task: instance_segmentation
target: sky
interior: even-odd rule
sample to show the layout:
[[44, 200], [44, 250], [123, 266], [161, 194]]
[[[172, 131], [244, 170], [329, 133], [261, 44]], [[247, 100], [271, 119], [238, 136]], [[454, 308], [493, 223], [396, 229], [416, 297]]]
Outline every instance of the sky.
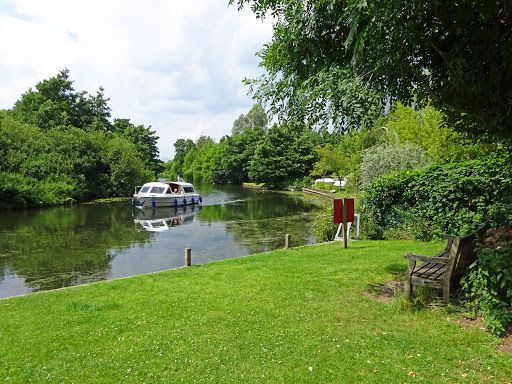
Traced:
[[217, 140], [230, 133], [233, 122], [240, 114], [247, 113], [254, 103], [242, 81], [245, 77], [255, 77], [262, 73], [256, 53], [271, 39], [272, 29], [271, 22], [257, 20], [248, 8], [238, 12], [237, 6], [228, 6], [228, 0], [87, 0], [0, 0], [0, 109], [10, 109], [23, 93], [40, 81], [56, 75], [60, 70], [68, 68], [76, 90], [94, 94], [102, 85], [114, 118], [129, 118], [134, 123], [151, 127], [159, 137], [160, 157], [164, 160], [172, 159], [174, 152], [173, 144], [179, 138], [197, 139], [201, 135], [208, 135]]

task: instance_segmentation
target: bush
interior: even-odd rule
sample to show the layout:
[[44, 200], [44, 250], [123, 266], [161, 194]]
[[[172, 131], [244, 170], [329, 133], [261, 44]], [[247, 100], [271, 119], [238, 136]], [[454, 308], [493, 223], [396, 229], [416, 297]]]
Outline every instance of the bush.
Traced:
[[426, 166], [430, 161], [424, 150], [418, 145], [407, 142], [400, 145], [386, 143], [374, 146], [363, 151], [361, 167], [360, 183], [363, 188], [371, 184], [373, 180], [384, 175], [408, 169], [414, 169]]
[[477, 228], [482, 222], [487, 221], [496, 225], [504, 220], [504, 206], [512, 205], [512, 171], [510, 155], [499, 158], [493, 158], [486, 160], [477, 160], [446, 165], [436, 165], [420, 170], [406, 171], [396, 175], [382, 177], [377, 179], [364, 191], [361, 210], [363, 222], [371, 222], [385, 230], [392, 229], [405, 228], [418, 239], [428, 239], [434, 237], [440, 237], [444, 234], [463, 235]]
[[311, 186], [312, 182], [312, 178], [308, 176], [305, 176], [305, 177], [294, 180], [291, 181], [288, 187], [288, 189], [293, 190], [300, 190], [303, 188], [308, 188]]
[[314, 188], [329, 191], [335, 189], [336, 189], [333, 184], [334, 183], [321, 182], [319, 182], [314, 184]]
[[43, 206], [64, 204], [74, 200], [71, 196], [75, 195], [75, 182], [69, 177], [65, 175], [60, 175], [41, 181], [33, 178], [25, 177], [20, 175], [0, 172], [0, 210], [19, 208], [30, 208]]
[[487, 328], [496, 335], [502, 335], [508, 325], [512, 325], [512, 229], [502, 229], [498, 230], [489, 230], [483, 246], [478, 249], [478, 258], [470, 267], [467, 274], [463, 277], [461, 286], [466, 299], [466, 304], [471, 313], [475, 316], [482, 315]]
[[316, 216], [315, 221], [315, 227], [316, 239], [318, 242], [333, 241], [336, 234], [337, 226], [333, 222], [333, 204], [325, 204], [322, 208], [318, 215]]

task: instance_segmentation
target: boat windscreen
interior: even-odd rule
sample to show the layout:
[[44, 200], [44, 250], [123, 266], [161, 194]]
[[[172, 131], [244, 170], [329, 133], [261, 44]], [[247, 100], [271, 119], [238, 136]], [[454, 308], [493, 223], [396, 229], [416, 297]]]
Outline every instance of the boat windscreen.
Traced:
[[165, 188], [161, 187], [152, 187], [151, 189], [151, 193], [157, 194], [161, 194], [163, 193]]
[[143, 186], [139, 192], [140, 193], [147, 193], [149, 191], [150, 187], [148, 186], [144, 186], [144, 188]]

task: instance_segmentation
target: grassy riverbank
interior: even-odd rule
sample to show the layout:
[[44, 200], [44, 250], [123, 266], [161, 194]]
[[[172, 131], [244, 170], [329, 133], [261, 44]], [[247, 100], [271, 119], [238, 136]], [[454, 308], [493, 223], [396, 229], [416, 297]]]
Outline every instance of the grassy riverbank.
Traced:
[[0, 381], [5, 383], [48, 382], [79, 383], [248, 382], [290, 383], [433, 382], [511, 383], [512, 374], [512, 356], [496, 350], [498, 340], [477, 328], [463, 328], [456, 322], [457, 316], [443, 311], [411, 311], [400, 297], [384, 304], [363, 293], [373, 284], [383, 283], [405, 268], [403, 254], [408, 251], [432, 254], [439, 248], [439, 244], [402, 241], [386, 242], [352, 242], [347, 251], [339, 244], [327, 244], [273, 252], [194, 267], [14, 298], [0, 301]]

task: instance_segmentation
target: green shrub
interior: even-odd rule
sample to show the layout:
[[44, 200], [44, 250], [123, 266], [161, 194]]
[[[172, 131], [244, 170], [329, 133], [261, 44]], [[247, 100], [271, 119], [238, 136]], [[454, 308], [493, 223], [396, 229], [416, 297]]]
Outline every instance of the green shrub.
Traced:
[[329, 191], [335, 189], [335, 188], [333, 185], [333, 183], [321, 182], [317, 182], [319, 183], [315, 183], [314, 186], [317, 189], [325, 190]]
[[[9, 209], [17, 207], [21, 207], [25, 208], [34, 204], [34, 197], [32, 192], [31, 194], [31, 187], [29, 183], [29, 179], [17, 174], [0, 172], [0, 210]], [[36, 182], [36, 179], [31, 181]]]
[[336, 234], [337, 226], [333, 222], [333, 204], [325, 204], [322, 208], [318, 214], [315, 219], [315, 228], [316, 238], [318, 242], [333, 241]]
[[512, 171], [510, 156], [499, 158], [493, 158], [486, 160], [477, 160], [446, 165], [436, 165], [420, 170], [406, 171], [399, 174], [376, 179], [364, 192], [361, 210], [363, 223], [374, 223], [384, 230], [402, 228], [407, 228], [417, 239], [427, 239], [441, 236], [446, 233], [457, 235], [463, 235], [478, 227], [484, 220], [497, 224], [503, 214], [503, 207], [512, 203]]
[[312, 178], [309, 176], [304, 176], [306, 177], [296, 179], [291, 181], [288, 187], [292, 190], [300, 190], [303, 188], [308, 188], [311, 186], [312, 182]]
[[373, 180], [384, 175], [409, 169], [414, 169], [426, 166], [431, 161], [426, 154], [424, 149], [417, 145], [412, 143], [407, 142], [400, 145], [385, 143], [373, 146], [363, 151], [361, 167], [360, 183], [363, 188], [371, 184]]
[[53, 177], [42, 181], [32, 178], [22, 176], [18, 174], [13, 174], [0, 172], [0, 210], [19, 208], [30, 208], [51, 205], [57, 205], [67, 203], [73, 200], [72, 196], [74, 196], [76, 187], [75, 182], [69, 177], [65, 175], [56, 175]]
[[487, 327], [493, 334], [502, 335], [505, 331], [507, 326], [512, 324], [512, 229], [506, 230], [502, 229], [488, 231], [488, 236], [485, 240], [484, 245], [478, 249], [478, 258], [470, 267], [467, 274], [462, 279], [462, 288], [466, 301], [467, 307], [474, 316], [482, 316]]

